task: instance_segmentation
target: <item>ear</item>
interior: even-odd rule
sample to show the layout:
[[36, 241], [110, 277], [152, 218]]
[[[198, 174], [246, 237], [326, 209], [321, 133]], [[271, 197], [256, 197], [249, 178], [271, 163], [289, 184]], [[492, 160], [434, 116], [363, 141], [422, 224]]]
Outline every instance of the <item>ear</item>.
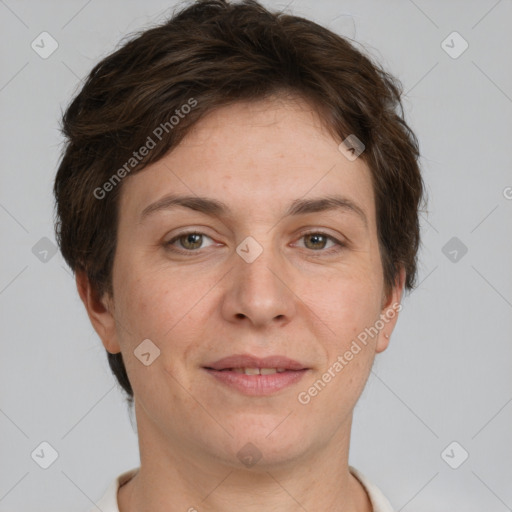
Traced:
[[113, 307], [112, 301], [107, 296], [99, 297], [96, 291], [90, 282], [85, 272], [77, 270], [75, 279], [79, 295], [87, 311], [90, 320], [95, 330], [101, 339], [104, 346], [107, 351], [114, 354], [121, 351], [118, 341], [115, 318], [112, 313]]
[[383, 305], [380, 316], [384, 324], [378, 335], [376, 346], [376, 353], [379, 353], [383, 351], [388, 347], [391, 335], [397, 321], [399, 312], [401, 309], [401, 300], [404, 288], [406, 275], [405, 268], [402, 266], [393, 287], [390, 292], [387, 298], [384, 298]]

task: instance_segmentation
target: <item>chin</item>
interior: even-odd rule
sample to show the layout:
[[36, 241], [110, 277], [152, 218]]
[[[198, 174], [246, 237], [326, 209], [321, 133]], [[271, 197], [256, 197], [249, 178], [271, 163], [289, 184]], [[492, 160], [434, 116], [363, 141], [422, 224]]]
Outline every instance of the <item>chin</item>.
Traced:
[[273, 465], [286, 463], [300, 455], [304, 450], [306, 445], [304, 441], [304, 436], [295, 431], [288, 428], [278, 426], [283, 419], [281, 417], [277, 423], [273, 417], [272, 421], [266, 422], [258, 427], [242, 424], [238, 430], [233, 433], [232, 444], [238, 459], [243, 463], [246, 456], [253, 459], [258, 459], [257, 463], [259, 466], [266, 465]]

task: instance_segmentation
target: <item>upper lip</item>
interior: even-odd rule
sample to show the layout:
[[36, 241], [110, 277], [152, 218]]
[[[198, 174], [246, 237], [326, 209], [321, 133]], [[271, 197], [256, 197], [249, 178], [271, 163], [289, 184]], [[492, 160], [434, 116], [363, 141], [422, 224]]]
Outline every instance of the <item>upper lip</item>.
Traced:
[[288, 370], [298, 370], [307, 369], [304, 364], [281, 355], [274, 355], [260, 358], [247, 354], [236, 354], [207, 364], [203, 367], [218, 370], [237, 368], [282, 368]]

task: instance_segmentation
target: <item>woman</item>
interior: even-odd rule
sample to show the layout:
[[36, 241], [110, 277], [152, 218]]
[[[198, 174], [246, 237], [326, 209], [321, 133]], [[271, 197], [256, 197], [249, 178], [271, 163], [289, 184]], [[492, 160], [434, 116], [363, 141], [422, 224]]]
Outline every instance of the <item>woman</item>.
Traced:
[[419, 236], [418, 209], [423, 196], [417, 140], [403, 118], [399, 83], [343, 38], [306, 19], [269, 11], [254, 1], [231, 5], [221, 0], [201, 0], [186, 8], [163, 24], [143, 32], [97, 64], [62, 118], [66, 145], [54, 185], [57, 207], [56, 233], [63, 256], [74, 271], [79, 294], [108, 354], [110, 367], [135, 409], [141, 465], [117, 477], [97, 505], [103, 512], [269, 510], [290, 511], [389, 512], [392, 504], [348, 460], [353, 411], [367, 380], [376, 354], [385, 350], [398, 317], [403, 292], [414, 287]]

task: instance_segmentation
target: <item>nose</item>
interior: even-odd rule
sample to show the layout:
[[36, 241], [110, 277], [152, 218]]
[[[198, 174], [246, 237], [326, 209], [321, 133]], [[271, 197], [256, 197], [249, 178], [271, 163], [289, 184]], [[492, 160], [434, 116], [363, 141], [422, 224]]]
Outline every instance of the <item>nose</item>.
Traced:
[[228, 283], [222, 307], [222, 314], [227, 321], [238, 323], [242, 322], [249, 323], [254, 327], [263, 327], [278, 323], [284, 325], [290, 321], [295, 311], [295, 298], [290, 281], [291, 279], [285, 269], [285, 264], [282, 259], [278, 258], [271, 249], [265, 248], [255, 260], [249, 263], [236, 253], [233, 256], [234, 262], [232, 271], [226, 276]]

